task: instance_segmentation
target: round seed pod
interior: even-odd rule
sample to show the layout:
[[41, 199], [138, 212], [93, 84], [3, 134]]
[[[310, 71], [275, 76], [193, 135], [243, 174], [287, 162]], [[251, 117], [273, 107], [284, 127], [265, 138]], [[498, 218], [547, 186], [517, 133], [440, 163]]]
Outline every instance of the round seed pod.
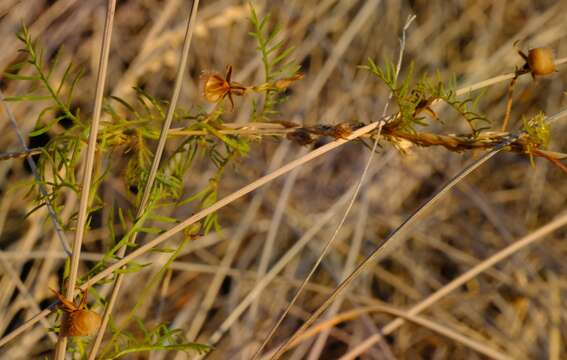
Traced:
[[88, 336], [94, 333], [99, 328], [101, 321], [101, 317], [96, 313], [92, 311], [84, 309], [82, 309], [69, 312], [65, 312], [62, 318], [60, 335], [64, 337], [69, 336], [71, 337], [76, 336]]
[[530, 49], [528, 53], [528, 57], [527, 61], [529, 66], [530, 72], [534, 75], [542, 76], [547, 75], [553, 73], [556, 69], [553, 52], [551, 48], [544, 47], [542, 48], [538, 48]]

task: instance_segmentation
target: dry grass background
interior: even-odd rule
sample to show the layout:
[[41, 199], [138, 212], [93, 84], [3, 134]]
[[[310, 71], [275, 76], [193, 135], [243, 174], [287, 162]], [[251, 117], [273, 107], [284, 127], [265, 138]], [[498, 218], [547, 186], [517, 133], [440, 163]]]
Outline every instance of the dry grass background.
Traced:
[[[439, 71], [444, 80], [456, 75], [460, 86], [512, 71], [523, 63], [511, 45], [521, 38], [526, 46], [552, 46], [559, 58], [567, 54], [565, 13], [567, 1], [450, 1], [310, 0], [306, 1], [253, 1], [259, 13], [271, 12], [275, 23], [283, 25], [286, 40], [297, 47], [293, 57], [301, 63], [305, 78], [293, 86], [289, 102], [281, 108], [281, 119], [330, 124], [353, 120], [366, 122], [379, 118], [388, 96], [386, 86], [356, 67], [370, 57], [377, 60], [397, 57], [401, 29], [410, 13], [418, 16], [408, 31], [402, 77], [412, 60], [417, 74]], [[292, 296], [341, 218], [347, 191], [358, 182], [369, 151], [354, 142], [315, 161], [288, 176], [219, 211], [223, 231], [197, 239], [188, 246], [138, 315], [151, 324], [167, 322], [206, 343], [272, 266], [302, 237], [312, 236], [251, 305], [250, 309], [232, 323], [208, 359], [249, 359]], [[566, 175], [546, 161], [537, 160], [534, 168], [525, 156], [506, 153], [497, 156], [464, 180], [409, 232], [402, 246], [361, 276], [324, 320], [369, 305], [383, 304], [405, 311], [490, 256], [551, 221], [565, 210], [567, 191]], [[421, 315], [441, 327], [487, 346], [515, 359], [563, 359], [567, 357], [567, 279], [565, 231], [560, 230], [521, 250], [460, 286], [427, 308]], [[455, 154], [440, 148], [410, 148], [405, 156], [386, 144], [371, 164], [369, 177], [334, 246], [268, 347], [272, 350], [292, 333], [325, 298], [336, 284], [415, 208], [479, 153]], [[43, 210], [23, 219], [33, 205], [23, 181], [31, 178], [21, 159], [0, 162], [0, 333], [7, 334], [54, 299], [47, 286], [59, 287], [64, 255]], [[142, 85], [151, 95], [166, 99], [170, 96], [189, 6], [180, 0], [118, 2], [109, 66], [108, 90], [117, 96], [132, 97], [131, 85]], [[50, 57], [63, 44], [67, 59], [87, 70], [75, 98], [85, 117], [91, 109], [105, 10], [105, 1], [27, 1], [3, 0], [0, 4], [0, 71], [4, 71], [16, 58], [19, 45], [14, 34], [24, 22]], [[362, 359], [481, 359], [485, 355], [424, 325], [408, 322], [381, 338], [375, 335], [396, 316], [377, 310], [359, 313], [288, 351], [289, 359], [317, 359], [354, 358], [356, 351]], [[249, 83], [262, 82], [262, 66], [249, 32], [248, 5], [241, 1], [202, 1], [179, 106], [209, 106], [202, 97], [198, 74], [204, 70], [222, 71], [227, 63], [234, 66], [234, 80]], [[267, 138], [253, 144], [250, 156], [228, 170], [221, 185], [221, 196], [238, 189], [272, 169], [295, 158], [304, 150], [291, 143]], [[565, 108], [565, 70], [560, 67], [558, 73], [535, 82], [525, 76], [518, 83], [511, 121], [543, 110], [549, 116]], [[54, 346], [54, 337], [46, 336], [48, 323], [41, 323], [0, 350], [3, 359], [43, 358]], [[168, 257], [153, 253], [142, 260], [156, 265], [126, 277], [114, 315], [118, 320], [130, 311], [143, 284]], [[82, 273], [101, 256], [108, 236], [103, 209], [84, 238]], [[488, 88], [479, 106], [497, 125], [505, 110], [506, 82]], [[134, 207], [118, 171], [101, 187], [101, 196], [127, 209]], [[33, 128], [40, 104], [16, 104], [12, 106], [22, 132], [27, 133]], [[203, 161], [186, 181], [188, 194], [204, 186], [212, 174]], [[2, 114], [0, 144], [1, 152], [20, 150], [15, 134]], [[567, 152], [565, 120], [552, 125], [552, 150]], [[449, 131], [466, 130], [455, 114], [438, 110], [445, 123], [430, 130]], [[251, 114], [250, 103], [238, 98], [235, 112], [226, 114], [232, 122], [246, 122]], [[77, 199], [70, 193], [60, 216], [66, 220], [76, 211]], [[5, 80], [1, 90], [8, 95], [23, 93], [22, 83]], [[194, 209], [183, 207], [168, 215], [184, 220]], [[175, 358], [158, 352], [131, 358]], [[215, 300], [208, 306], [202, 302], [207, 295]], [[104, 285], [99, 289], [105, 296], [111, 287]]]

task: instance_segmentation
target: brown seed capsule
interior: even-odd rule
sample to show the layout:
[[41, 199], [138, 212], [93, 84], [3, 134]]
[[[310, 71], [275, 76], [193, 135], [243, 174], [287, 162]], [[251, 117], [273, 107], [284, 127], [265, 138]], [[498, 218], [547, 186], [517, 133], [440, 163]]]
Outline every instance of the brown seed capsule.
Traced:
[[71, 337], [76, 336], [88, 336], [93, 334], [99, 328], [101, 321], [101, 317], [96, 313], [92, 311], [83, 309], [67, 313], [65, 313], [62, 319], [60, 335], [64, 337], [69, 336]]
[[87, 290], [83, 290], [83, 296], [79, 305], [65, 298], [62, 294], [52, 289], [51, 290], [61, 302], [60, 307], [64, 312], [61, 324], [61, 329], [59, 334], [61, 337], [74, 336], [88, 336], [94, 333], [99, 328], [101, 321], [101, 317], [95, 312], [85, 309]]
[[553, 53], [551, 48], [544, 47], [540, 48], [529, 49], [528, 56], [527, 62], [528, 62], [529, 69], [533, 75], [541, 76], [546, 75], [553, 73], [556, 69]]

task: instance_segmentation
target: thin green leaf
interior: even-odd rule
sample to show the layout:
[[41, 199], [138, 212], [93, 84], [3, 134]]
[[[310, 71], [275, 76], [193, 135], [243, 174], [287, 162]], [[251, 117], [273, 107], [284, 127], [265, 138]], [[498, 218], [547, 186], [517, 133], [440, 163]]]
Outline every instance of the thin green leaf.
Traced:
[[173, 350], [178, 351], [194, 351], [200, 354], [204, 354], [208, 352], [212, 349], [210, 346], [202, 344], [194, 343], [181, 343], [183, 344], [163, 345], [145, 345], [137, 347], [126, 349], [109, 358], [111, 360], [113, 360], [128, 354], [142, 352], [156, 351], [160, 350], [171, 351]]
[[152, 234], [159, 234], [163, 232], [164, 230], [160, 228], [154, 227], [136, 227], [135, 230], [137, 232]]
[[40, 79], [40, 77], [36, 75], [21, 75], [14, 73], [9, 73], [7, 72], [3, 74], [6, 79], [16, 80], [29, 81], [36, 81]]
[[13, 102], [20, 101], [42, 101], [51, 100], [51, 96], [45, 95], [33, 95], [32, 94], [28, 95], [14, 96], [4, 98], [5, 101], [9, 101]]

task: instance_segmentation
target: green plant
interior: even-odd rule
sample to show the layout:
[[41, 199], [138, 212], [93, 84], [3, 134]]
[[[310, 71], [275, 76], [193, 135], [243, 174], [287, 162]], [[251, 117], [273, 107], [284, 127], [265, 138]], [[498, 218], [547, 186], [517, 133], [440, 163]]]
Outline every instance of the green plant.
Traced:
[[[134, 218], [130, 209], [117, 208], [115, 204], [105, 204], [98, 195], [98, 190], [110, 173], [121, 167], [123, 184], [135, 197], [135, 202], [140, 202], [141, 190], [148, 179], [148, 170], [152, 158], [151, 143], [157, 139], [168, 103], [158, 99], [140, 88], [135, 88], [136, 102], [132, 103], [113, 95], [105, 100], [103, 110], [106, 117], [101, 124], [97, 141], [97, 178], [89, 191], [92, 196], [88, 211], [91, 216], [104, 207], [110, 206], [107, 226], [112, 234], [104, 257], [79, 280], [79, 285], [118, 259], [116, 255], [120, 248], [136, 246], [129, 241], [134, 234], [156, 234], [163, 231], [160, 227], [144, 225], [149, 222], [160, 224], [175, 222], [172, 218], [158, 215], [158, 211], [194, 203], [200, 208], [205, 208], [216, 202], [224, 170], [237, 159], [249, 153], [249, 141], [241, 135], [222, 134], [224, 107], [216, 107], [210, 112], [199, 109], [192, 111], [177, 109], [173, 120], [186, 131], [200, 131], [204, 134], [177, 139], [177, 147], [164, 161], [158, 174], [149, 204], [140, 218]], [[75, 89], [80, 86], [82, 72], [69, 63], [60, 79], [54, 79], [53, 70], [58, 64], [62, 49], [51, 63], [45, 64], [43, 54], [24, 25], [17, 38], [24, 44], [21, 51], [25, 58], [11, 67], [5, 77], [32, 84], [30, 93], [6, 98], [8, 102], [46, 102], [37, 118], [35, 129], [30, 133], [32, 137], [50, 133], [57, 128], [57, 133], [41, 150], [38, 166], [41, 184], [48, 189], [47, 197], [32, 189], [37, 204], [28, 215], [43, 207], [48, 199], [58, 213], [67, 191], [79, 192], [80, 188], [77, 178], [80, 162], [80, 155], [86, 146], [89, 129], [81, 118], [81, 109], [73, 105]], [[252, 7], [252, 19], [258, 26], [256, 35], [266, 67], [266, 83], [250, 87], [246, 90], [267, 94], [260, 117], [264, 120], [275, 114], [275, 106], [284, 100], [275, 98], [297, 79], [297, 67], [281, 63], [291, 51], [281, 52], [282, 44], [273, 44], [276, 31], [268, 38], [264, 38], [266, 19], [258, 20]], [[115, 348], [116, 357], [134, 351], [168, 349], [172, 350], [205, 349], [197, 344], [184, 344], [171, 341], [177, 332], [169, 332], [165, 324], [146, 332], [146, 337], [139, 341], [129, 336], [126, 343], [120, 340], [126, 334], [115, 329], [112, 344], [123, 343], [124, 349]], [[210, 161], [217, 169], [206, 186], [192, 195], [184, 195], [184, 179], [196, 159]], [[202, 234], [222, 229], [214, 212], [206, 217], [196, 231]], [[132, 262], [115, 274], [137, 272], [149, 265]], [[84, 354], [85, 342], [77, 339], [73, 344], [73, 352]], [[175, 259], [190, 237], [184, 241], [171, 256], [169, 263]], [[114, 214], [118, 214], [120, 230], [116, 230]], [[73, 229], [74, 215], [71, 222], [63, 225], [69, 230]], [[158, 274], [162, 274], [168, 268], [166, 263]], [[69, 275], [69, 261], [63, 279]], [[66, 126], [59, 126], [64, 121]]]
[[250, 21], [255, 30], [249, 33], [257, 41], [257, 49], [260, 53], [264, 69], [264, 77], [266, 85], [273, 83], [277, 86], [271, 86], [266, 89], [263, 104], [259, 106], [255, 101], [254, 106], [254, 112], [251, 121], [265, 121], [278, 113], [276, 106], [285, 101], [285, 97], [280, 96], [286, 89], [288, 85], [281, 82], [279, 87], [276, 79], [294, 79], [297, 75], [299, 71], [299, 66], [293, 61], [287, 61], [295, 47], [286, 47], [286, 39], [276, 40], [281, 31], [281, 27], [276, 27], [271, 30], [269, 28], [271, 15], [268, 14], [262, 18], [259, 18], [254, 7], [250, 3]]
[[[202, 109], [177, 109], [174, 120], [179, 126], [168, 134], [175, 145], [159, 171], [150, 203], [141, 216], [135, 217], [131, 208], [121, 208], [114, 204], [105, 204], [97, 194], [108, 175], [119, 168], [123, 186], [129, 189], [132, 204], [139, 203], [142, 189], [148, 178], [148, 169], [153, 156], [152, 145], [158, 137], [168, 103], [156, 98], [140, 88], [136, 89], [135, 104], [114, 96], [106, 100], [104, 110], [106, 116], [98, 137], [98, 179], [90, 190], [93, 200], [88, 212], [94, 214], [103, 206], [110, 206], [106, 223], [111, 235], [105, 242], [104, 256], [78, 283], [84, 285], [120, 260], [116, 253], [123, 247], [138, 248], [130, 239], [136, 234], [159, 235], [172, 224], [179, 225], [178, 219], [159, 214], [187, 204], [199, 210], [208, 208], [218, 203], [226, 169], [252, 153], [251, 141], [285, 137], [304, 145], [310, 144], [323, 137], [348, 140], [352, 134], [367, 125], [357, 121], [307, 126], [274, 119], [287, 88], [301, 77], [295, 64], [286, 62], [293, 48], [287, 48], [284, 40], [278, 41], [279, 29], [270, 30], [269, 17], [259, 18], [251, 7], [252, 35], [257, 42], [265, 73], [264, 84], [234, 86], [230, 76], [215, 78], [221, 85], [221, 96], [208, 98], [219, 105], [209, 111]], [[370, 60], [365, 68], [380, 79], [391, 91], [399, 112], [387, 118], [380, 135], [402, 151], [405, 142], [420, 146], [441, 146], [450, 151], [461, 152], [477, 149], [498, 149], [505, 144], [506, 150], [557, 160], [557, 156], [544, 151], [549, 143], [550, 133], [543, 114], [523, 120], [524, 126], [521, 133], [495, 132], [478, 124], [490, 124], [485, 116], [474, 109], [481, 96], [457, 96], [455, 81], [445, 84], [437, 77], [424, 76], [415, 81], [413, 66], [404, 79], [398, 79], [391, 61], [382, 68]], [[78, 192], [79, 186], [76, 177], [80, 154], [87, 140], [85, 124], [81, 121], [79, 108], [73, 108], [73, 89], [79, 84], [80, 74], [69, 65], [57, 86], [25, 27], [20, 37], [27, 60], [11, 69], [11, 79], [37, 83], [37, 92], [6, 99], [13, 101], [47, 101], [48, 105], [40, 113], [33, 135], [56, 133], [49, 144], [41, 150], [40, 169], [43, 183], [50, 188], [49, 199], [59, 204], [66, 191]], [[187, 233], [176, 248], [153, 248], [171, 254], [169, 259], [151, 279], [124, 324], [112, 327], [113, 335], [104, 357], [115, 358], [134, 352], [157, 350], [187, 350], [204, 351], [206, 346], [186, 342], [177, 336], [179, 330], [169, 330], [165, 322], [149, 330], [142, 320], [136, 319], [143, 337], [128, 333], [129, 321], [135, 317], [136, 309], [141, 306], [192, 237], [222, 229], [216, 212], [212, 212]], [[453, 108], [470, 129], [466, 135], [426, 131], [431, 124], [424, 115], [445, 125], [432, 106], [440, 100]], [[230, 89], [237, 89], [243, 101], [252, 100], [255, 110], [248, 124], [227, 124], [224, 119], [225, 111], [222, 101]], [[184, 179], [198, 160], [213, 166], [215, 170], [204, 187], [186, 194]], [[115, 274], [141, 271], [150, 265], [129, 261], [126, 267], [115, 270]], [[86, 341], [77, 339], [73, 349], [77, 354], [85, 355]], [[69, 119], [71, 126], [59, 130], [57, 123]], [[42, 206], [46, 199], [37, 194], [37, 207]], [[252, 93], [263, 95], [263, 101], [252, 98]], [[24, 75], [26, 63], [34, 75]], [[376, 138], [377, 132], [367, 132], [365, 137]], [[127, 154], [124, 160], [112, 155]], [[72, 228], [72, 221], [66, 227]]]
[[151, 328], [147, 328], [141, 319], [136, 319], [138, 334], [127, 332], [114, 327], [112, 328], [114, 333], [118, 335], [118, 339], [115, 343], [114, 348], [106, 354], [104, 354], [104, 359], [117, 359], [129, 354], [156, 351], [180, 351], [200, 354], [205, 354], [213, 349], [209, 346], [196, 343], [184, 342], [180, 329], [169, 329], [166, 324], [161, 324]]
[[421, 114], [425, 113], [436, 120], [440, 120], [431, 107], [435, 102], [442, 101], [450, 106], [465, 120], [474, 137], [482, 131], [491, 127], [477, 127], [476, 122], [490, 123], [488, 119], [476, 110], [481, 94], [474, 97], [467, 97], [461, 99], [455, 94], [456, 82], [454, 78], [447, 86], [442, 82], [438, 73], [434, 78], [424, 73], [414, 85], [414, 65], [410, 64], [405, 78], [401, 80], [395, 76], [395, 68], [393, 62], [386, 60], [383, 68], [377, 65], [372, 59], [368, 59], [368, 65], [360, 66], [384, 82], [393, 95], [393, 99], [399, 110], [399, 115], [386, 127], [395, 127], [402, 131], [411, 132], [416, 132], [416, 126], [427, 127], [427, 123]]

